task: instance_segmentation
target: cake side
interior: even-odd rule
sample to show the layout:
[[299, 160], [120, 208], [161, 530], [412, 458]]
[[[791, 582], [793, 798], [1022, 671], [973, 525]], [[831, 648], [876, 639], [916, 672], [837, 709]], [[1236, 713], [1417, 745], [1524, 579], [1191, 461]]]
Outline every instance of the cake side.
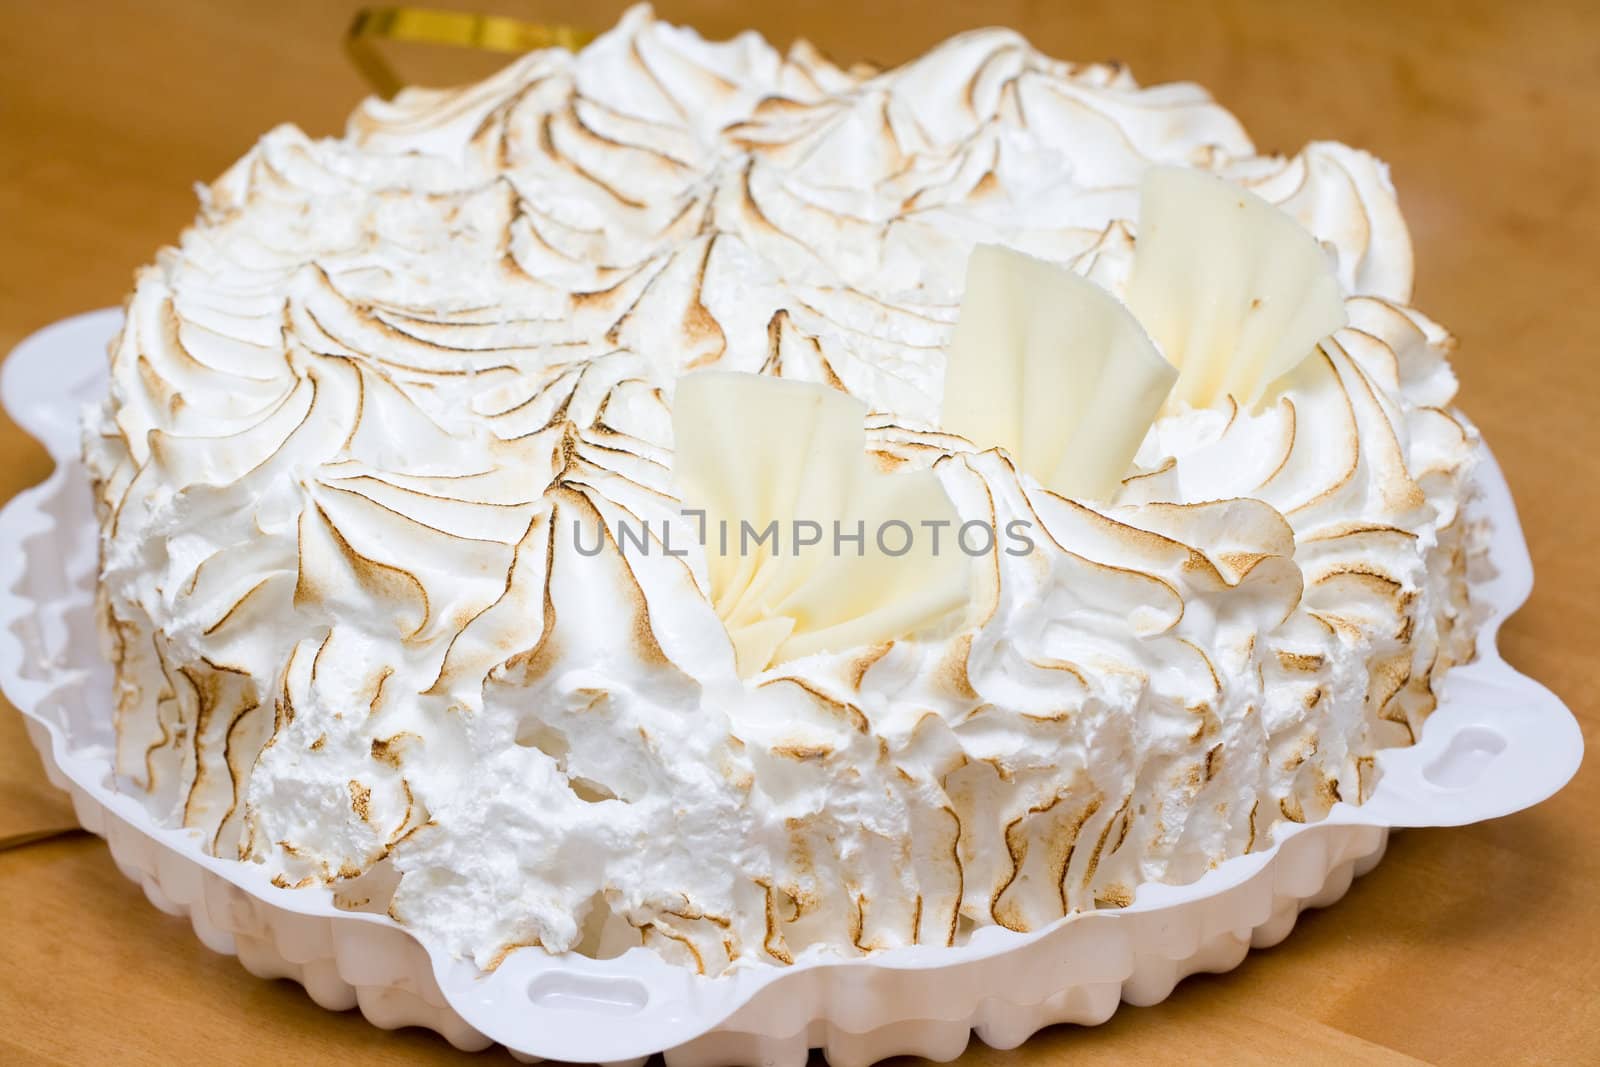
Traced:
[[[1263, 843], [1277, 820], [1310, 821], [1371, 789], [1373, 752], [1412, 740], [1433, 704], [1433, 682], [1473, 647], [1465, 571], [1474, 536], [1461, 517], [1476, 436], [1452, 404], [1448, 335], [1409, 306], [1412, 254], [1384, 168], [1362, 152], [1316, 143], [1292, 160], [1258, 156], [1235, 120], [1192, 85], [1139, 89], [1122, 69], [1056, 63], [1002, 30], [963, 35], [893, 72], [840, 68], [802, 44], [783, 57], [753, 35], [713, 45], [637, 10], [579, 56], [537, 52], [476, 87], [365, 104], [339, 141], [276, 129], [206, 191], [198, 223], [139, 276], [112, 359], [112, 396], [85, 433], [102, 525], [104, 627], [118, 676], [118, 780], [165, 820], [203, 829], [213, 852], [267, 865], [282, 885], [331, 884], [343, 904], [389, 914], [484, 967], [524, 944], [607, 956], [641, 943], [710, 974], [740, 963], [960, 940], [976, 924], [1031, 929], [1078, 909], [1126, 905], [1143, 880], [1183, 881]], [[969, 249], [980, 240], [1024, 249], [1123, 292], [1135, 244], [1139, 178], [1155, 162], [1211, 169], [1281, 205], [1331, 248], [1351, 321], [1259, 406], [1171, 412], [1150, 432], [1116, 500], [1093, 507], [1048, 493], [1008, 459], [938, 429], [944, 361]], [[971, 623], [784, 663], [745, 680], [707, 595], [705, 553], [625, 552], [615, 531], [630, 522], [690, 532], [672, 490], [672, 392], [680, 373], [709, 366], [824, 383], [867, 402], [869, 447], [885, 469], [933, 469], [963, 518], [1032, 532], [1032, 552], [983, 556]]]

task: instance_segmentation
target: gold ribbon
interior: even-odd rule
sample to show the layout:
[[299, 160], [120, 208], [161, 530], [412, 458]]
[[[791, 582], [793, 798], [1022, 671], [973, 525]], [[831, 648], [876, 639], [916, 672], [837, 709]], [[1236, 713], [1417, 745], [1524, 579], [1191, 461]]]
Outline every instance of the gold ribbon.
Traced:
[[403, 7], [367, 8], [358, 12], [345, 37], [345, 49], [352, 63], [381, 97], [390, 98], [404, 85], [376, 46], [383, 40], [453, 46], [507, 54], [519, 54], [540, 49], [558, 47], [576, 51], [595, 37], [594, 33], [571, 26], [531, 23], [503, 16]]

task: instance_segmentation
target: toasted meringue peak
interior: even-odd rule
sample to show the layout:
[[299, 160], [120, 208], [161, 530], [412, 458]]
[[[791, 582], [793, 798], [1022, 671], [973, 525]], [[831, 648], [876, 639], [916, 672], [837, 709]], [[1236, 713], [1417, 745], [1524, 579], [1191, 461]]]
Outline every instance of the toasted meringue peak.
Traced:
[[960, 315], [948, 349], [942, 425], [980, 445], [1004, 446], [1024, 468], [1063, 496], [1103, 499], [1115, 491], [1178, 376], [1176, 370], [1162, 358], [1128, 310], [1104, 289], [1064, 268], [997, 246], [980, 244], [970, 256]]
[[[704, 512], [711, 597], [733, 640], [740, 675], [749, 676], [796, 656], [892, 641], [940, 620], [968, 600], [970, 566], [953, 541], [960, 519], [935, 475], [929, 471], [878, 472], [866, 460], [865, 404], [825, 386], [738, 373], [700, 372], [679, 380], [674, 401], [674, 476], [685, 505]], [[949, 530], [944, 553], [934, 551], [927, 523]], [[835, 543], [842, 533], [860, 540]]]
[[[1409, 741], [1431, 709], [1439, 673], [1471, 654], [1466, 572], [1474, 430], [1453, 408], [1447, 333], [1404, 302], [1411, 251], [1381, 163], [1315, 143], [1293, 159], [1259, 156], [1227, 111], [1191, 84], [1141, 88], [1119, 67], [1063, 64], [1005, 30], [954, 38], [901, 68], [839, 67], [797, 46], [785, 56], [749, 34], [722, 44], [658, 22], [644, 7], [579, 54], [529, 54], [478, 86], [367, 102], [341, 139], [280, 126], [202, 193], [200, 216], [141, 273], [111, 353], [109, 394], [85, 429], [85, 457], [95, 482], [106, 644], [116, 667], [116, 776], [156, 817], [194, 830], [214, 854], [259, 863], [280, 885], [339, 888], [428, 941], [486, 968], [519, 949], [610, 956], [641, 946], [707, 974], [901, 945], [946, 945], [994, 923], [1020, 929], [1123, 903], [1146, 880], [1183, 881], [1259, 847], [1283, 818], [1314, 819], [1372, 789], [1374, 751]], [[965, 267], [975, 245], [999, 245], [1062, 266], [1127, 300], [1134, 258], [1162, 242], [1137, 196], [1153, 167], [1194, 166], [1277, 203], [1332, 250], [1351, 322], [1281, 376], [1259, 404], [1170, 405], [1147, 431], [1118, 488], [1090, 505], [1054, 490], [1027, 450], [940, 430]], [[728, 511], [793, 514], [825, 506], [865, 524], [941, 513], [965, 527], [933, 560], [734, 561], [695, 545], [680, 495], [708, 492]], [[1082, 416], [1070, 440], [1046, 435], [1071, 455], [1121, 451], [1139, 422], [1104, 404], [1126, 439]], [[967, 566], [969, 610], [939, 614]], [[1080, 394], [1036, 391], [1070, 414]]]
[[1181, 168], [1157, 167], [1147, 173], [1141, 186], [1139, 239], [1128, 286], [1128, 304], [1179, 371], [1175, 397], [1197, 407], [1212, 406], [1228, 396], [1253, 406], [1269, 386], [1311, 354], [1319, 342], [1346, 324], [1343, 294], [1329, 257], [1309, 232], [1287, 214], [1253, 194], [1213, 175]]

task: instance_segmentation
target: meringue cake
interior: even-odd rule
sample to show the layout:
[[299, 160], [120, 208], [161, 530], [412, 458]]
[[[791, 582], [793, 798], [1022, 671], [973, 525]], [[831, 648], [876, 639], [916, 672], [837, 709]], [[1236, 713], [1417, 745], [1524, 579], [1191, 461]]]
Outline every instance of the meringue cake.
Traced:
[[102, 632], [116, 671], [116, 783], [169, 824], [193, 828], [211, 854], [265, 867], [276, 884], [381, 914], [486, 969], [520, 949], [612, 956], [641, 945], [702, 973], [962, 940], [984, 925], [1029, 931], [1083, 910], [1125, 907], [1146, 881], [1184, 882], [1372, 790], [1375, 752], [1416, 738], [1444, 671], [1472, 654], [1467, 565], [1482, 537], [1464, 517], [1478, 437], [1452, 405], [1451, 337], [1410, 304], [1413, 256], [1386, 167], [1363, 151], [1318, 141], [1291, 158], [1259, 154], [1231, 114], [1190, 83], [1141, 88], [1121, 66], [1055, 61], [1004, 29], [962, 34], [895, 70], [839, 65], [803, 42], [781, 53], [754, 34], [712, 44], [637, 7], [583, 52], [537, 51], [476, 86], [366, 101], [333, 140], [279, 126], [201, 193], [198, 220], [136, 277], [104, 398], [84, 427], [100, 522]]

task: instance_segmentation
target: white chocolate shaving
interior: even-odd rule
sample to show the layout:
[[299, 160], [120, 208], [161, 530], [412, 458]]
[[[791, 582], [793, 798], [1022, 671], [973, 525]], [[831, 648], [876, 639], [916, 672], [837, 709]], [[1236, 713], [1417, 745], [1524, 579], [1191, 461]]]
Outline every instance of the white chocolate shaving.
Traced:
[[1069, 497], [1103, 499], [1114, 493], [1179, 374], [1162, 358], [1131, 313], [1100, 286], [1064, 268], [999, 246], [980, 245], [971, 253], [960, 317], [948, 351], [943, 426], [982, 446], [999, 445], [1050, 488]]
[[[675, 482], [686, 507], [705, 510], [705, 544], [712, 601], [733, 642], [740, 675], [748, 677], [784, 660], [896, 639], [938, 621], [969, 598], [969, 565], [954, 541], [959, 517], [935, 474], [930, 470], [884, 473], [869, 465], [863, 423], [868, 408], [848, 395], [820, 385], [739, 373], [701, 372], [680, 379], [674, 400]], [[756, 545], [744, 535], [759, 536], [776, 522], [777, 539]], [[928, 523], [943, 523], [942, 551], [936, 552]], [[801, 547], [794, 532], [802, 526], [818, 543]], [[835, 529], [847, 536], [839, 549]]]
[[1195, 170], [1158, 166], [1147, 173], [1142, 184], [1137, 246], [1126, 302], [1180, 373], [1173, 397], [1196, 407], [1212, 406], [1228, 395], [1254, 406], [1270, 384], [1296, 367], [1322, 340], [1347, 323], [1341, 287], [1331, 261], [1314, 237], [1285, 212], [1226, 180]]

